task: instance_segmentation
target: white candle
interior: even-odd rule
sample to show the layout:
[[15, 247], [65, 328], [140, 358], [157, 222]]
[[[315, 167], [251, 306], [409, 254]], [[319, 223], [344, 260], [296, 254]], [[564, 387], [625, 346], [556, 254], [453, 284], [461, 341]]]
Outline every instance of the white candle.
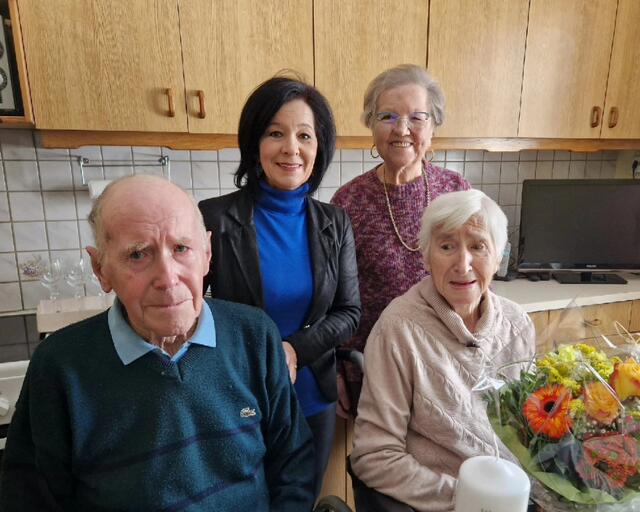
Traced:
[[530, 482], [525, 472], [518, 466], [508, 461], [492, 456], [478, 456], [467, 459], [460, 467], [455, 497], [455, 512], [527, 512]]

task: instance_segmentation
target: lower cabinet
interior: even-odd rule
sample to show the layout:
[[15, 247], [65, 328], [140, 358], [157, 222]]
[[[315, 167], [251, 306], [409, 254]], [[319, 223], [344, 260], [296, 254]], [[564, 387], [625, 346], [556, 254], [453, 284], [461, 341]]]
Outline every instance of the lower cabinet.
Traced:
[[536, 340], [538, 353], [545, 352], [553, 349], [559, 344], [581, 341], [603, 347], [609, 342], [616, 345], [627, 342], [629, 338], [628, 333], [640, 331], [640, 300], [620, 302], [529, 313], [536, 328]]

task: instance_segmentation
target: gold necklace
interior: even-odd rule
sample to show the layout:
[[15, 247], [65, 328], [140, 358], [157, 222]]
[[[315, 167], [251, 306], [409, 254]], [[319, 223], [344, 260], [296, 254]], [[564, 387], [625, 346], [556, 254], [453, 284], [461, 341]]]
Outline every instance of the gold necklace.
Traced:
[[[419, 250], [421, 246], [412, 247], [405, 243], [400, 234], [393, 215], [386, 184], [386, 165], [383, 163], [383, 185], [389, 216], [396, 235], [403, 246], [411, 252], [415, 252]], [[426, 202], [425, 207], [429, 205], [431, 201], [431, 197], [428, 179], [423, 165], [421, 170], [425, 185]]]

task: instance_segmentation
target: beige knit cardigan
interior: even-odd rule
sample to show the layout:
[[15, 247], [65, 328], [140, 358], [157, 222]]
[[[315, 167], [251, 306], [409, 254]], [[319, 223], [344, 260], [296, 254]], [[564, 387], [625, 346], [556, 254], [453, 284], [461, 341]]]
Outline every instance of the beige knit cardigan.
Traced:
[[[470, 391], [481, 376], [485, 361], [497, 367], [507, 363], [532, 358], [535, 348], [535, 332], [531, 320], [517, 304], [488, 291], [481, 302], [481, 316], [475, 332], [469, 332], [462, 320], [435, 289], [431, 279], [427, 277], [395, 300], [385, 309], [369, 336], [365, 351], [365, 376], [355, 424], [354, 445], [351, 460], [356, 475], [367, 485], [412, 507], [419, 512], [452, 510], [456, 478], [460, 464], [470, 456], [494, 453], [494, 439], [486, 413], [486, 407], [479, 393]], [[503, 446], [502, 457], [512, 458]]]

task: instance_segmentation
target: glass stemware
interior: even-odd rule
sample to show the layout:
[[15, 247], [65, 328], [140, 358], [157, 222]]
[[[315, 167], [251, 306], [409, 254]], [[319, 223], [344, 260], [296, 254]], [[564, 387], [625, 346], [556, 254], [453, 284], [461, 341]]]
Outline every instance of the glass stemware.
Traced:
[[86, 264], [82, 258], [78, 262], [70, 267], [65, 275], [65, 281], [74, 291], [74, 298], [78, 299], [84, 297], [84, 286], [86, 282]]
[[41, 284], [49, 290], [49, 300], [57, 300], [60, 296], [60, 291], [59, 287], [64, 275], [60, 259], [56, 258], [50, 264], [42, 274], [41, 279]]

